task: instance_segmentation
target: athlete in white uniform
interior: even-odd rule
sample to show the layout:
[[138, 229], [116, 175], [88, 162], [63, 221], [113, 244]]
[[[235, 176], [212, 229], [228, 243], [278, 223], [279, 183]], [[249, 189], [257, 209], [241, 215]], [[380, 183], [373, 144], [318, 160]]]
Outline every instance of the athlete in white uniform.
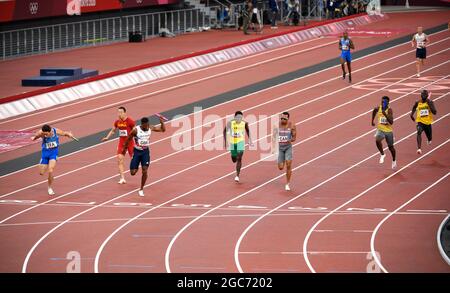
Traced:
[[421, 77], [420, 76], [421, 69], [424, 64], [424, 60], [426, 59], [426, 47], [429, 42], [429, 40], [428, 36], [424, 33], [423, 34], [423, 30], [422, 26], [417, 28], [417, 32], [413, 37], [411, 42], [413, 49], [415, 46], [416, 50], [416, 63], [417, 77]]
[[149, 125], [149, 120], [145, 117], [141, 119], [141, 126], [136, 126], [128, 136], [124, 144], [122, 153], [125, 155], [129, 143], [133, 138], [135, 143], [134, 148], [133, 156], [130, 165], [130, 173], [133, 177], [138, 171], [140, 163], [142, 167], [141, 187], [138, 193], [140, 197], [144, 195], [143, 189], [148, 176], [148, 169], [150, 162], [150, 153], [149, 149], [151, 132], [153, 131], [158, 132], [165, 132], [165, 127], [163, 117], [160, 117], [160, 125], [157, 126]]

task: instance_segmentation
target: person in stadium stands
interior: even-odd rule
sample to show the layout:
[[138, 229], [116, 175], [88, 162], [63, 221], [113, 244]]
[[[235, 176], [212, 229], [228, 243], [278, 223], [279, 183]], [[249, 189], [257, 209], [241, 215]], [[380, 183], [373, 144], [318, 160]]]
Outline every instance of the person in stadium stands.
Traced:
[[156, 126], [150, 125], [148, 117], [143, 117], [141, 120], [141, 126], [135, 126], [131, 132], [130, 132], [125, 141], [122, 148], [122, 154], [124, 155], [128, 148], [130, 142], [134, 140], [134, 148], [133, 155], [132, 159], [130, 163], [130, 173], [133, 177], [137, 173], [139, 169], [139, 165], [143, 166], [142, 167], [142, 173], [140, 190], [138, 192], [139, 196], [143, 197], [144, 193], [143, 189], [145, 185], [146, 181], [148, 177], [148, 168], [150, 164], [150, 151], [149, 149], [151, 132], [165, 132], [165, 126], [163, 117], [159, 117], [160, 121], [160, 125]]
[[276, 20], [279, 9], [278, 5], [276, 0], [269, 0], [269, 6], [272, 13], [271, 18], [271, 29], [276, 29], [278, 28], [276, 22]]
[[245, 35], [248, 35], [248, 28], [250, 21], [250, 17], [252, 14], [252, 0], [246, 0], [244, 6], [242, 13], [243, 21], [243, 31]]
[[251, 25], [253, 30], [257, 33], [261, 33], [263, 28], [263, 26], [259, 12], [258, 6], [258, 1], [256, 0], [252, 0], [252, 10], [250, 20]]
[[290, 183], [292, 171], [292, 164], [293, 154], [292, 143], [295, 142], [297, 133], [295, 123], [290, 121], [290, 114], [287, 112], [283, 112], [280, 116], [280, 120], [278, 126], [273, 127], [272, 148], [272, 152], [275, 152], [276, 148], [275, 144], [278, 142], [278, 166], [279, 170], [283, 170], [286, 165], [286, 181], [285, 190], [290, 192]]
[[[129, 134], [135, 126], [135, 121], [131, 118], [127, 116], [126, 109], [123, 107], [118, 107], [118, 119], [114, 123], [112, 128], [108, 134], [101, 140], [106, 141], [119, 130], [119, 140], [116, 153], [117, 155], [118, 165], [120, 178], [117, 184], [125, 184], [126, 182], [124, 175], [124, 156], [122, 147]], [[128, 146], [128, 152], [131, 158], [133, 156], [134, 144], [132, 140]]]
[[[419, 155], [422, 154], [421, 146], [422, 138], [421, 136], [422, 132], [425, 132], [427, 139], [428, 145], [431, 144], [432, 138], [432, 129], [433, 115], [436, 115], [437, 113], [435, 106], [432, 100], [430, 99], [431, 95], [427, 90], [421, 90], [421, 99], [414, 104], [410, 115], [411, 119], [417, 123], [417, 152]], [[417, 112], [415, 119], [414, 117], [414, 113]]]
[[287, 0], [288, 9], [288, 13], [285, 18], [283, 22], [287, 25], [298, 25], [300, 12], [299, 9], [300, 5], [299, 0]]
[[234, 117], [235, 118], [228, 122], [226, 126], [223, 131], [224, 143], [225, 148], [227, 148], [229, 142], [229, 148], [231, 155], [232, 162], [236, 164], [236, 174], [235, 181], [239, 183], [240, 177], [240, 173], [242, 165], [242, 158], [244, 153], [245, 147], [245, 133], [247, 134], [249, 141], [249, 145], [252, 146], [253, 145], [252, 140], [250, 134], [249, 126], [247, 122], [243, 120], [243, 113], [240, 111], [236, 111]]
[[393, 112], [389, 105], [390, 98], [384, 95], [381, 100], [381, 104], [373, 109], [371, 122], [372, 126], [375, 126], [374, 120], [377, 116], [377, 131], [375, 137], [376, 141], [376, 145], [381, 155], [379, 161], [380, 164], [384, 163], [385, 155], [382, 144], [382, 140], [385, 139], [392, 156], [392, 169], [396, 169], [397, 165], [396, 160], [396, 151], [394, 147], [394, 138], [392, 125], [394, 124]]
[[345, 63], [347, 63], [347, 65], [349, 73], [349, 82], [353, 81], [352, 80], [351, 71], [351, 61], [352, 59], [350, 50], [355, 48], [354, 45], [353, 41], [348, 37], [348, 33], [344, 32], [342, 37], [339, 41], [339, 50], [341, 50], [340, 61], [343, 75], [343, 79], [345, 79], [346, 75], [345, 67]]
[[39, 165], [39, 169], [40, 175], [44, 175], [48, 171], [48, 194], [53, 195], [55, 194], [52, 188], [52, 186], [54, 179], [53, 174], [56, 164], [58, 158], [59, 146], [60, 145], [59, 138], [61, 136], [70, 137], [68, 138], [76, 139], [71, 132], [65, 131], [59, 129], [53, 128], [46, 124], [31, 138], [33, 141], [39, 138], [42, 138], [42, 150], [41, 159]]
[[429, 43], [429, 39], [427, 35], [423, 32], [423, 28], [418, 26], [417, 31], [416, 35], [415, 33], [412, 39], [411, 44], [414, 49], [415, 46], [416, 50], [416, 63], [417, 77], [420, 77], [420, 73], [422, 68], [424, 64], [424, 60], [426, 59], [426, 47]]

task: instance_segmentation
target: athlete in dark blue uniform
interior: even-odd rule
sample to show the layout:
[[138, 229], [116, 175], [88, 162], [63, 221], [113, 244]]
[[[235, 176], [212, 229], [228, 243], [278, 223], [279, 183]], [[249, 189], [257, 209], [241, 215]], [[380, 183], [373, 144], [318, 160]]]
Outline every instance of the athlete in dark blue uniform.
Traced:
[[339, 50], [341, 50], [341, 53], [340, 58], [343, 75], [343, 79], [345, 79], [346, 74], [345, 67], [345, 63], [347, 63], [347, 65], [349, 73], [349, 82], [353, 81], [352, 80], [351, 75], [351, 59], [352, 61], [351, 54], [351, 49], [354, 49], [354, 45], [351, 39], [349, 38], [348, 37], [348, 33], [344, 32], [342, 37], [339, 41]]
[[58, 156], [58, 151], [60, 143], [59, 140], [59, 136], [65, 136], [74, 139], [72, 133], [53, 128], [48, 125], [44, 125], [32, 138], [32, 141], [42, 137], [42, 153], [40, 162], [39, 167], [40, 175], [44, 175], [47, 170], [48, 172], [48, 195], [54, 195], [54, 192], [52, 188], [53, 179], [53, 173], [56, 163]]

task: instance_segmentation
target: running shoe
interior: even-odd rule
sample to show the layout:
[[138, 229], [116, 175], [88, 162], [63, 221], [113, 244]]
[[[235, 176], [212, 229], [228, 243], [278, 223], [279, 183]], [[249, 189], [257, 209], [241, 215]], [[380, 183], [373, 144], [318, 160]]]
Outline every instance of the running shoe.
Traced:
[[417, 152], [417, 154], [421, 155], [422, 153], [421, 149], [418, 149]]
[[392, 169], [395, 170], [397, 166], [397, 165], [396, 161], [392, 161]]
[[384, 162], [386, 154], [384, 154], [380, 156], [379, 163], [381, 164], [385, 163]]
[[240, 178], [239, 180], [239, 176], [237, 176], [234, 178], [235, 182], [239, 182]]
[[140, 197], [144, 197], [144, 193], [143, 190], [139, 190], [138, 193]]
[[126, 182], [127, 181], [123, 178], [121, 178], [118, 182], [118, 184], [125, 184]]
[[51, 187], [49, 187], [48, 190], [48, 194], [52, 196], [53, 195], [55, 195], [55, 193]]
[[285, 190], [288, 191], [290, 191], [290, 187], [289, 184], [286, 184], [285, 186]]

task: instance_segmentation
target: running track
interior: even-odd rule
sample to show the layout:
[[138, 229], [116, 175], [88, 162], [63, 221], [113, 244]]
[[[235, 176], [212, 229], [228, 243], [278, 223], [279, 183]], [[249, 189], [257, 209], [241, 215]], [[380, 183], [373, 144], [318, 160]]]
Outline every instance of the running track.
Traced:
[[[233, 182], [234, 168], [226, 152], [188, 149], [175, 151], [171, 146], [172, 135], [177, 129], [171, 126], [164, 135], [153, 134], [152, 163], [145, 198], [139, 198], [136, 193], [140, 178], [129, 178], [126, 186], [117, 186], [116, 163], [112, 156], [116, 141], [99, 144], [64, 157], [58, 163], [55, 187], [57, 195], [50, 199], [46, 194], [45, 181], [37, 177], [35, 168], [27, 168], [1, 177], [0, 234], [1, 272], [66, 272], [68, 251], [80, 252], [82, 272], [342, 272], [390, 271], [450, 272], [449, 268], [440, 257], [435, 241], [436, 229], [450, 209], [447, 192], [450, 158], [448, 154], [449, 113], [448, 90], [440, 90], [434, 97], [438, 111], [434, 128], [435, 137], [431, 146], [424, 146], [424, 154], [419, 158], [415, 152], [414, 124], [408, 117], [413, 102], [418, 96], [416, 87], [404, 94], [394, 94], [388, 91], [410, 82], [429, 88], [448, 83], [450, 32], [444, 31], [433, 35], [424, 76], [431, 77], [418, 80], [414, 75], [413, 54], [409, 42], [368, 56], [353, 62], [354, 78], [353, 86], [341, 80], [337, 66], [224, 103], [202, 111], [203, 117], [214, 113], [221, 120], [239, 108], [247, 115], [273, 115], [288, 109], [299, 130], [299, 137], [295, 146], [292, 191], [288, 193], [283, 190], [284, 175], [276, 169], [274, 162], [263, 159], [261, 151], [246, 151], [240, 185]], [[265, 79], [325, 60], [337, 52], [335, 39], [324, 38], [199, 71], [84, 101], [0, 122], [1, 129], [34, 129], [45, 121], [83, 136], [103, 130], [112, 122], [117, 105], [124, 103], [134, 118], [169, 109]], [[371, 110], [385, 94], [389, 94], [396, 119], [394, 126], [399, 165], [396, 171], [390, 170], [390, 153], [384, 165], [379, 165], [373, 136], [374, 130], [369, 123]], [[395, 77], [398, 81], [370, 91], [359, 88], [373, 79]], [[360, 49], [380, 43], [379, 39], [354, 39]], [[16, 151], [16, 157], [36, 151], [36, 144]], [[2, 154], [0, 161], [11, 159], [11, 154]], [[264, 118], [252, 126], [268, 124]], [[195, 130], [208, 131], [208, 125]], [[267, 138], [258, 136], [259, 142]]]

